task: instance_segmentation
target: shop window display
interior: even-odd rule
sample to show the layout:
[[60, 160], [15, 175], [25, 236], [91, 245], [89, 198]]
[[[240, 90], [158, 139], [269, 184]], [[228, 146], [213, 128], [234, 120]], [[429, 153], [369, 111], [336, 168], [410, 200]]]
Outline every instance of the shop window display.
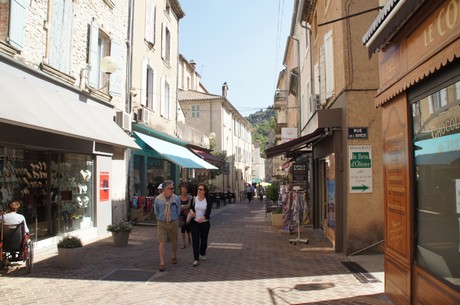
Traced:
[[153, 206], [154, 198], [159, 192], [158, 187], [162, 182], [172, 177], [172, 167], [171, 162], [155, 158], [134, 155], [130, 172], [131, 173], [130, 182], [130, 220], [136, 222], [156, 223], [156, 220], [153, 213]]
[[34, 239], [39, 240], [48, 237], [78, 229], [92, 226], [92, 185], [91, 181], [92, 171], [92, 161], [90, 157], [82, 155], [36, 151], [4, 147], [0, 147], [0, 167], [2, 171], [0, 178], [0, 200], [4, 211], [12, 200], [18, 200], [23, 203], [19, 212], [25, 216]]
[[417, 192], [416, 201], [416, 260], [418, 264], [428, 271], [450, 282], [460, 292], [460, 106], [460, 82], [456, 82], [413, 102], [411, 106], [413, 122], [414, 143], [415, 179]]

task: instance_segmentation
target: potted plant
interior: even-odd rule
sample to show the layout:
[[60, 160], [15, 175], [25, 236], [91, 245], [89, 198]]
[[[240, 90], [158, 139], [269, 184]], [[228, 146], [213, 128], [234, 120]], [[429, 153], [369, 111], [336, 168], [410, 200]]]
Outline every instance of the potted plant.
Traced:
[[81, 215], [77, 215], [75, 214], [71, 216], [72, 224], [72, 228], [73, 230], [77, 230], [80, 229], [83, 216]]
[[108, 225], [107, 227], [107, 231], [112, 233], [113, 243], [114, 241], [115, 246], [122, 247], [123, 247], [128, 245], [129, 237], [130, 232], [132, 231], [134, 227], [131, 222], [123, 220], [117, 223]]
[[64, 268], [74, 268], [72, 269], [78, 268], [81, 264], [83, 246], [82, 242], [80, 238], [76, 236], [66, 235], [59, 241], [57, 245], [58, 251], [58, 257], [59, 265]]
[[282, 208], [280, 207], [275, 208], [277, 209], [272, 210], [271, 214], [272, 226], [277, 227], [281, 227], [283, 223], [283, 219]]

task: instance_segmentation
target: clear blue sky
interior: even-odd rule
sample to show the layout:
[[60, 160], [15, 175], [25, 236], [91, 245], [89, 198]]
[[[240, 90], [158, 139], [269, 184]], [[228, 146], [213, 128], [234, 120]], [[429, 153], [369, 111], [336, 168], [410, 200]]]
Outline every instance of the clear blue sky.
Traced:
[[201, 81], [211, 94], [221, 95], [223, 82], [227, 82], [229, 89], [227, 98], [241, 114], [245, 116], [272, 105], [279, 72], [284, 68], [282, 64], [287, 38], [289, 34], [293, 7], [293, 0], [235, 0], [231, 1], [217, 0], [180, 0], [180, 4], [186, 16], [180, 20], [180, 37], [179, 52], [189, 61], [193, 59], [197, 65], [197, 70], [201, 77]]

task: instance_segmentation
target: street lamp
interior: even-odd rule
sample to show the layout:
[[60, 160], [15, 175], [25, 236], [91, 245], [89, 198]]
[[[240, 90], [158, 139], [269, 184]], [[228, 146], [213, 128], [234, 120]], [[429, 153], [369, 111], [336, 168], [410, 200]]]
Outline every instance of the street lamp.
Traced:
[[[101, 59], [99, 66], [100, 70], [100, 71], [110, 77], [111, 74], [117, 71], [118, 67], [118, 65], [115, 59], [111, 56], [106, 56]], [[103, 86], [99, 88], [93, 88], [89, 85], [88, 80], [89, 66], [87, 65], [86, 67], [81, 69], [80, 74], [80, 88], [83, 89], [88, 89], [91, 91], [99, 91], [106, 87], [109, 83], [108, 78], [104, 85]]]
[[106, 56], [102, 58], [100, 66], [102, 72], [109, 75], [115, 72], [118, 68], [117, 62], [110, 56]]

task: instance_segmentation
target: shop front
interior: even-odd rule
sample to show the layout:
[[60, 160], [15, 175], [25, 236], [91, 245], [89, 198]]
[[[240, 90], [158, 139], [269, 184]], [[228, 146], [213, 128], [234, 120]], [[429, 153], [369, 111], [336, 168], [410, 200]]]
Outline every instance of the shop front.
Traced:
[[[291, 161], [288, 186], [281, 189], [286, 196], [282, 198], [289, 198], [288, 191], [300, 192], [304, 206], [303, 224], [311, 223], [315, 229], [320, 229], [335, 247], [336, 251], [340, 251], [342, 240], [337, 238], [337, 206], [342, 206], [342, 193], [341, 180], [335, 177], [342, 176], [335, 164], [337, 156], [341, 157], [342, 153], [341, 144], [342, 133], [340, 132], [341, 120], [341, 109], [318, 110], [318, 128], [311, 133], [266, 150], [266, 157], [270, 158], [282, 154]], [[299, 176], [299, 169], [305, 172]]]
[[[12, 66], [4, 62], [0, 62], [0, 76], [4, 81], [0, 83], [1, 106], [0, 114], [0, 200], [2, 209], [6, 210], [11, 201], [17, 200], [22, 204], [19, 213], [24, 215], [31, 231], [32, 238], [38, 249], [55, 244], [58, 236], [71, 232], [79, 235], [85, 240], [106, 232], [106, 225], [112, 222], [112, 189], [119, 187], [115, 179], [109, 179], [115, 174], [127, 170], [122, 166], [114, 165], [113, 159], [123, 160], [127, 148], [139, 148], [113, 121], [113, 109], [99, 106], [84, 94], [51, 83], [45, 78], [30, 73], [25, 69]], [[87, 103], [81, 103], [84, 98]]]
[[179, 186], [181, 182], [191, 182], [195, 181], [198, 175], [203, 175], [202, 179], [209, 175], [210, 170], [218, 168], [207, 162], [200, 156], [191, 151], [187, 146], [187, 143], [142, 125], [136, 124], [132, 126], [134, 132], [133, 137], [143, 150], [133, 151], [130, 164], [129, 179], [130, 213], [131, 220], [141, 223], [155, 223], [155, 218], [152, 211], [154, 198], [159, 192], [158, 188], [163, 181], [168, 180], [174, 181], [175, 193], [178, 194], [179, 190]]
[[[460, 298], [460, 86], [460, 0], [443, 1], [389, 1], [363, 39], [371, 54], [378, 51], [380, 63], [380, 89], [376, 97], [376, 105], [382, 109], [384, 164], [385, 216], [385, 291], [396, 304], [460, 304]], [[399, 29], [395, 35], [394, 29]]]

